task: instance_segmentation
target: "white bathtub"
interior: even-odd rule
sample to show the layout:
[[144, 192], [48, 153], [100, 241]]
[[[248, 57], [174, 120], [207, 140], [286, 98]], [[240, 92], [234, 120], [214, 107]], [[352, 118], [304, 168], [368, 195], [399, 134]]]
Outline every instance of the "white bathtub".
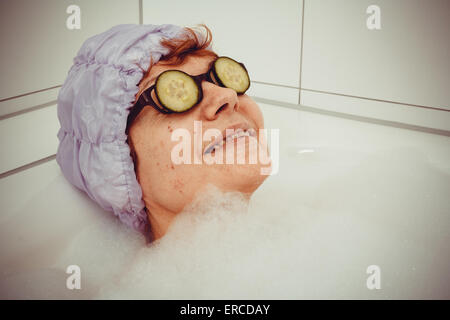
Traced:
[[[385, 126], [260, 103], [267, 128], [280, 128], [280, 165], [278, 174], [270, 177], [252, 198], [250, 214], [225, 227], [223, 239], [219, 233], [185, 236], [172, 236], [170, 243], [144, 249], [142, 238], [121, 224], [108, 213], [103, 211], [85, 195], [67, 183], [54, 160], [1, 179], [2, 209], [0, 220], [0, 298], [144, 298], [229, 299], [374, 298], [450, 298], [450, 196], [450, 137]], [[66, 267], [79, 264], [82, 274], [82, 290], [66, 289]], [[366, 271], [371, 264], [379, 267], [381, 288], [369, 290], [365, 282], [369, 276]]]

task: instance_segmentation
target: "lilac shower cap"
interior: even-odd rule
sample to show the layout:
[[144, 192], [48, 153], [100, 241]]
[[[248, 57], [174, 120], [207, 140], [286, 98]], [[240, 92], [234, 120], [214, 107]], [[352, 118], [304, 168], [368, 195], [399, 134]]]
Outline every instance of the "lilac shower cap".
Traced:
[[164, 55], [168, 53], [168, 49], [160, 45], [161, 38], [175, 38], [184, 28], [172, 24], [154, 25], [142, 25], [124, 24], [115, 26], [105, 32], [94, 36], [86, 40], [77, 54], [58, 95], [57, 112], [61, 127], [57, 135], [60, 143], [57, 151], [56, 160], [68, 181], [85, 192], [104, 209], [113, 212], [127, 225], [145, 234], [148, 224], [148, 220], [144, 209], [145, 205], [142, 199], [142, 191], [136, 177], [125, 130], [128, 115], [139, 89], [138, 84], [150, 66], [150, 56], [154, 65]]

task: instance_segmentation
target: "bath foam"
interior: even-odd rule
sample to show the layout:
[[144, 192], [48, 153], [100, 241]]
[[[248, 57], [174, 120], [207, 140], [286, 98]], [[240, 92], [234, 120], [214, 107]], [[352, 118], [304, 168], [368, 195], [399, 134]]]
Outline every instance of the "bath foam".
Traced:
[[[249, 208], [242, 194], [236, 192], [230, 193], [223, 193], [212, 187], [207, 193], [200, 194], [196, 201], [179, 214], [166, 235], [147, 248], [141, 249], [133, 263], [133, 267], [117, 281], [104, 286], [97, 298], [173, 299], [256, 298], [260, 297], [289, 298], [293, 291], [298, 291], [297, 284], [292, 288], [291, 279], [286, 276], [295, 272], [302, 258], [292, 261], [298, 251], [296, 247], [301, 242], [295, 239], [303, 236], [297, 230], [303, 219], [302, 214], [308, 208], [280, 208], [279, 203], [271, 201], [256, 206], [251, 202]], [[289, 191], [284, 197], [290, 198]], [[284, 201], [282, 196], [277, 199]]]
[[[444, 167], [437, 167], [429, 156], [410, 148], [401, 148], [362, 152], [337, 148], [316, 148], [313, 153], [294, 153], [281, 159], [279, 174], [269, 177], [253, 196], [248, 206], [240, 193], [222, 193], [214, 188], [203, 194], [176, 219], [166, 236], [147, 247], [140, 236], [112, 216], [95, 211], [92, 203], [68, 208], [62, 200], [61, 211], [51, 212], [48, 206], [32, 200], [33, 208], [43, 207], [39, 210], [31, 210], [26, 218], [39, 214], [40, 218], [58, 213], [47, 229], [32, 234], [36, 253], [49, 251], [44, 235], [62, 229], [68, 240], [53, 236], [54, 242], [63, 240], [64, 249], [57, 258], [42, 257], [24, 261], [32, 270], [18, 268], [14, 274], [0, 279], [0, 296], [11, 298], [118, 298], [250, 299], [355, 298], [359, 299], [398, 298], [449, 298], [450, 279], [448, 273], [450, 262], [448, 246], [450, 225], [448, 217], [450, 180], [450, 171]], [[80, 265], [82, 275], [82, 291], [65, 289], [66, 267], [72, 264]], [[378, 265], [381, 269], [381, 290], [367, 290], [368, 265]], [[61, 189], [58, 184], [45, 192], [58, 195], [55, 191]]]
[[[147, 248], [142, 248], [134, 262], [133, 268], [120, 281], [117, 285], [104, 289], [100, 297], [123, 296], [141, 298], [166, 298], [192, 295], [192, 290], [196, 290], [203, 280], [201, 274], [220, 276], [224, 273], [228, 273], [227, 267], [234, 258], [234, 238], [240, 238], [241, 229], [234, 227], [238, 224], [245, 226], [251, 220], [247, 211], [247, 203], [242, 194], [236, 192], [224, 193], [212, 186], [204, 193], [200, 193], [193, 203], [177, 216], [167, 233], [164, 237], [154, 242]], [[222, 264], [222, 268], [217, 269], [217, 263]], [[195, 286], [189, 285], [188, 282], [196, 282]], [[159, 289], [152, 291], [147, 289], [151, 287]], [[186, 291], [182, 292], [185, 284], [187, 286]]]
[[[255, 193], [248, 207], [240, 193], [222, 193], [212, 188], [178, 216], [166, 236], [146, 248], [139, 249], [126, 272], [102, 287], [95, 298], [182, 299], [251, 299], [356, 298], [360, 299], [448, 297], [449, 279], [447, 273], [450, 262], [448, 251], [443, 251], [449, 240], [448, 229], [449, 223], [444, 211], [448, 204], [442, 202], [450, 184], [448, 176], [429, 165], [425, 157], [413, 150], [404, 149], [372, 154], [340, 154], [331, 150], [329, 155], [313, 154], [314, 162], [308, 162], [305, 155], [285, 161], [279, 175], [271, 176]], [[371, 265], [379, 265], [382, 272], [382, 290], [372, 290], [366, 288], [367, 268]], [[328, 171], [329, 179], [313, 186], [314, 175]], [[352, 161], [337, 174], [331, 171], [331, 166], [341, 166], [351, 157]], [[311, 173], [298, 169], [300, 165], [307, 167], [313, 165]], [[415, 209], [419, 206], [423, 207], [423, 214]], [[380, 167], [380, 163], [384, 164], [383, 170], [373, 170]], [[427, 208], [432, 209], [433, 215], [427, 214]], [[385, 205], [383, 199], [394, 201]], [[421, 230], [428, 230], [425, 235]]]

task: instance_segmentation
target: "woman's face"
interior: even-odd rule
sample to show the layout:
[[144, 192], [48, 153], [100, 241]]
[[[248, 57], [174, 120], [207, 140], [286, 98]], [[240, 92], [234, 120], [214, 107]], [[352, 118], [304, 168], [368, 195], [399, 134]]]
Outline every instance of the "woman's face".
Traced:
[[[226, 142], [223, 146], [223, 163], [206, 164], [203, 160], [201, 164], [194, 164], [194, 153], [202, 157], [206, 148], [211, 142], [200, 138], [202, 143], [194, 143], [194, 121], [201, 121], [201, 127], [203, 134], [209, 129], [214, 128], [225, 134], [227, 128], [232, 127], [236, 129], [247, 126], [254, 129], [259, 139], [259, 130], [264, 127], [262, 114], [258, 105], [246, 94], [238, 96], [233, 89], [221, 87], [206, 81], [202, 81], [203, 99], [199, 104], [188, 111], [183, 113], [163, 114], [148, 106], [144, 108], [131, 126], [129, 134], [133, 143], [137, 157], [137, 177], [142, 189], [144, 202], [149, 210], [153, 208], [163, 208], [174, 213], [180, 212], [186, 205], [192, 201], [196, 193], [202, 190], [207, 184], [211, 183], [223, 191], [239, 191], [249, 196], [254, 192], [267, 176], [262, 174], [260, 169], [269, 167], [258, 160], [256, 164], [249, 164], [249, 153], [258, 154], [258, 148], [251, 147], [247, 142], [245, 148], [246, 164], [237, 164], [237, 140], [234, 140], [234, 162], [226, 164]], [[169, 69], [181, 70], [191, 75], [197, 75], [207, 72], [208, 68], [214, 57], [202, 57], [188, 56], [182, 65], [173, 66], [161, 61], [152, 67], [148, 76], [151, 80], [147, 82], [144, 89], [153, 85], [157, 76], [162, 72]], [[171, 141], [172, 135], [178, 128], [190, 133], [191, 163], [176, 164], [172, 160], [172, 153], [175, 146], [180, 146], [180, 140]], [[259, 146], [267, 153], [267, 147]], [[248, 141], [248, 137], [240, 138]]]

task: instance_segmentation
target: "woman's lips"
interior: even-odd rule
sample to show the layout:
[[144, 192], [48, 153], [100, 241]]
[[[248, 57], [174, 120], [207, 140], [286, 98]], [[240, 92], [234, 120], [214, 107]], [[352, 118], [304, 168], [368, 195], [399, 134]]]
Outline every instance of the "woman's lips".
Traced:
[[[241, 138], [249, 136], [252, 137], [256, 137], [256, 130], [248, 125], [247, 123], [238, 123], [240, 124], [233, 125], [228, 127], [222, 131], [222, 135], [218, 137], [204, 148], [203, 154], [213, 153], [217, 148], [222, 148], [224, 144], [233, 140], [237, 140]], [[227, 131], [231, 131], [228, 133], [227, 135]]]

